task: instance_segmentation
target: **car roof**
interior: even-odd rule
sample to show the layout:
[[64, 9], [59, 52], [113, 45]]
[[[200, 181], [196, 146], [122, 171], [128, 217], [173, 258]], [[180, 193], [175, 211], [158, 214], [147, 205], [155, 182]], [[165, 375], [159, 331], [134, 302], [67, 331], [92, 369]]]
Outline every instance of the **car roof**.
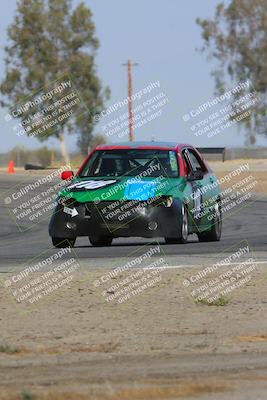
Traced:
[[176, 149], [180, 147], [192, 147], [191, 145], [174, 142], [151, 141], [138, 141], [134, 142], [128, 141], [127, 142], [123, 142], [98, 145], [96, 149], [100, 150], [115, 149], [151, 149], [155, 148], [160, 149]]

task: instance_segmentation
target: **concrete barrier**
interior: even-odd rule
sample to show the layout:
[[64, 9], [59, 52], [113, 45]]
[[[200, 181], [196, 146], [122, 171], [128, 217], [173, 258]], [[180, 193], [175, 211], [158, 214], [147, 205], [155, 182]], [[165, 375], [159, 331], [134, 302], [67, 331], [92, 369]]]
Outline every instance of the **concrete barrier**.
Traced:
[[225, 155], [225, 160], [246, 159], [262, 159], [267, 158], [267, 148], [263, 147], [259, 148], [226, 148]]
[[239, 159], [267, 159], [267, 147], [253, 148], [241, 148], [213, 147], [215, 148], [209, 147], [198, 147], [199, 152], [209, 161], [223, 161]]

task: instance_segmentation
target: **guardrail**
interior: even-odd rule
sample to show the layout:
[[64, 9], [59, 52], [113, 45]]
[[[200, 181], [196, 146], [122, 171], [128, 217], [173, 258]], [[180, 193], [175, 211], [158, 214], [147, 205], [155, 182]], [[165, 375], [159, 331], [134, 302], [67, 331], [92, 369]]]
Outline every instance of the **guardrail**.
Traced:
[[221, 159], [224, 163], [225, 159], [225, 155], [226, 149], [225, 147], [198, 147], [197, 150], [208, 160], [216, 160]]
[[24, 167], [25, 170], [40, 170], [47, 169], [44, 166], [32, 164], [26, 163]]

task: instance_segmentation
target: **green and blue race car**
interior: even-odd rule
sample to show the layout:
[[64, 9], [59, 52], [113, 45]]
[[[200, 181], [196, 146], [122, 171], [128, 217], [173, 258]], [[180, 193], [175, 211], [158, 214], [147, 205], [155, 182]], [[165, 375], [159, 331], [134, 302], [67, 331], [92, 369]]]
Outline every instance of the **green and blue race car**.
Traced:
[[75, 176], [72, 171], [64, 171], [61, 178], [67, 181], [66, 187], [58, 195], [57, 202], [49, 226], [49, 231], [54, 247], [74, 246], [77, 236], [88, 236], [91, 244], [95, 246], [110, 246], [114, 237], [143, 237], [147, 238], [164, 237], [167, 244], [186, 243], [190, 234], [197, 234], [200, 241], [220, 241], [222, 227], [220, 190], [217, 178], [197, 150], [192, 145], [158, 142], [127, 142], [122, 144], [97, 146], [85, 160]]

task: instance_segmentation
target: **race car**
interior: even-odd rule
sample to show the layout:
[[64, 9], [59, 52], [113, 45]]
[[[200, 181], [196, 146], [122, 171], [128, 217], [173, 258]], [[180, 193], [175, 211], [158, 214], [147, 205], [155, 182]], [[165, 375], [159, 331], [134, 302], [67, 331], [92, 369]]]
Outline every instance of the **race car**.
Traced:
[[49, 234], [55, 247], [74, 246], [77, 237], [87, 235], [92, 246], [109, 246], [114, 238], [123, 237], [165, 238], [166, 244], [187, 243], [189, 234], [197, 234], [199, 241], [219, 241], [221, 237], [222, 227], [220, 188], [217, 178], [199, 152], [192, 145], [164, 142], [127, 142], [114, 145], [99, 145], [89, 154], [75, 175], [72, 171], [63, 171], [61, 177], [68, 184], [59, 192], [49, 226]]

